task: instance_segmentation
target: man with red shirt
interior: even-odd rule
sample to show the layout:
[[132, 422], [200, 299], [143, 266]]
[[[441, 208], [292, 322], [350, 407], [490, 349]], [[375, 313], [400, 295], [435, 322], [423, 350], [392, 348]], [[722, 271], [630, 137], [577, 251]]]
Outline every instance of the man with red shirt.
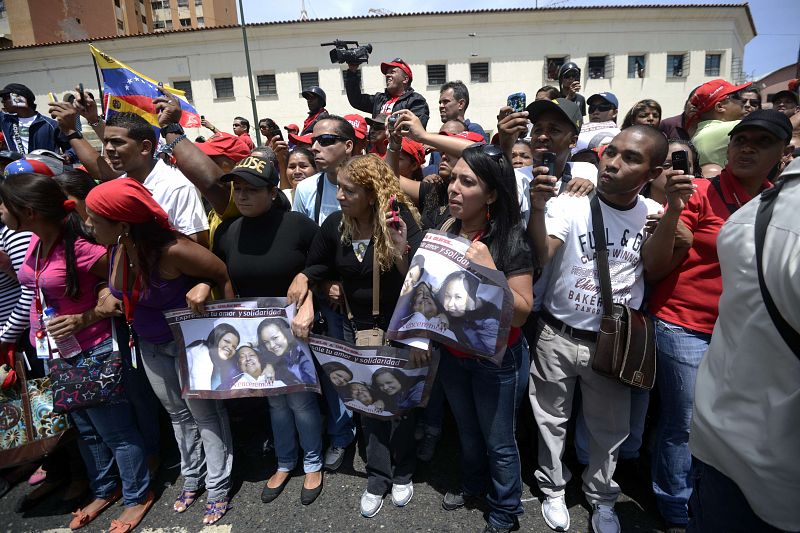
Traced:
[[[717, 248], [717, 235], [729, 216], [771, 184], [792, 133], [791, 123], [785, 115], [773, 110], [757, 110], [748, 115], [731, 130], [727, 154], [727, 164], [720, 175], [711, 180], [695, 179], [678, 171], [671, 171], [666, 184], [668, 207], [653, 235], [643, 246], [643, 260], [648, 280], [655, 283], [650, 299], [650, 310], [655, 318], [658, 365], [657, 377], [661, 408], [658, 431], [653, 453], [652, 470], [653, 488], [660, 511], [667, 523], [669, 532], [684, 531], [688, 520], [688, 502], [692, 489], [689, 477], [691, 458], [688, 444], [697, 369], [707, 349], [718, 313], [718, 303], [723, 288]], [[694, 236], [690, 248], [675, 247], [675, 233], [679, 219]]]
[[325, 108], [326, 104], [326, 93], [319, 87], [313, 86], [301, 92], [301, 96], [306, 99], [309, 111], [307, 117], [304, 121], [301, 135], [306, 135], [312, 133], [315, 123], [330, 115]]

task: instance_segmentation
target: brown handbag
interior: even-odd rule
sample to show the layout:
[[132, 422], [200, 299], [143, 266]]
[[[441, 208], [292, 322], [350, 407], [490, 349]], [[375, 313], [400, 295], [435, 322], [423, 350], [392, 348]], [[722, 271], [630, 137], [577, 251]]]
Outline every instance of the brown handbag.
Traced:
[[628, 386], [649, 390], [653, 387], [656, 375], [656, 362], [655, 335], [653, 322], [641, 311], [613, 302], [605, 229], [598, 197], [596, 193], [591, 202], [592, 222], [596, 256], [596, 262], [600, 284], [603, 309], [600, 328], [591, 362], [592, 369], [599, 374], [615, 379]]
[[372, 313], [374, 324], [372, 329], [358, 330], [353, 320], [353, 315], [346, 297], [343, 294], [348, 318], [354, 331], [355, 345], [359, 347], [371, 347], [382, 346], [386, 344], [385, 331], [378, 327], [378, 318], [380, 314], [379, 302], [380, 280], [380, 268], [373, 248], [372, 298]]

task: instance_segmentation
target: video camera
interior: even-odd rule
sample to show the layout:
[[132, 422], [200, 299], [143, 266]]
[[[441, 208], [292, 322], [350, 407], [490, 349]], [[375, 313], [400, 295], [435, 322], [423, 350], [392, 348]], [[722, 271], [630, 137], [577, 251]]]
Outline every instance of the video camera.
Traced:
[[[332, 42], [321, 43], [321, 46], [335, 46], [330, 52], [330, 57], [331, 63], [350, 64], [358, 64], [368, 62], [369, 54], [374, 50], [371, 44], [360, 46], [358, 41], [342, 40], [337, 39]], [[348, 48], [348, 45], [356, 45], [352, 48]]]

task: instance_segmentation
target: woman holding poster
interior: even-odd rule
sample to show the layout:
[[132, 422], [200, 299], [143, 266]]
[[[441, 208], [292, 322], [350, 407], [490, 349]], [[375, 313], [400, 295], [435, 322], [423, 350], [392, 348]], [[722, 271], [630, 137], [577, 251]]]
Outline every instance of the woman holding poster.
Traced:
[[[290, 211], [286, 197], [278, 190], [279, 178], [277, 171], [268, 159], [249, 156], [221, 180], [233, 183], [233, 201], [243, 216], [222, 222], [215, 235], [213, 252], [224, 261], [239, 297], [285, 297], [293, 278], [304, 268], [308, 251], [318, 230], [314, 222], [299, 213]], [[268, 504], [279, 496], [289, 481], [298, 460], [298, 439], [303, 451], [302, 459], [305, 476], [301, 493], [301, 504], [306, 505], [313, 503], [322, 491], [322, 419], [316, 393], [303, 390], [290, 393], [269, 396], [270, 418], [278, 462], [277, 471], [270, 476], [262, 491], [261, 501]], [[268, 318], [257, 329], [256, 350], [272, 369], [272, 378], [287, 385], [318, 382], [310, 353], [304, 352], [296, 342], [287, 323], [282, 318]], [[312, 299], [293, 300], [298, 304], [298, 316], [313, 315]]]
[[[142, 362], [153, 390], [170, 416], [181, 456], [181, 469], [184, 480], [183, 490], [174, 504], [175, 512], [184, 512], [197, 498], [204, 480], [208, 495], [203, 524], [216, 523], [228, 511], [232, 454], [232, 444], [227, 413], [221, 400], [182, 399], [176, 354], [178, 348], [162, 311], [188, 306], [196, 312], [201, 312], [211, 292], [210, 282], [216, 283], [225, 297], [233, 297], [233, 291], [223, 263], [205, 248], [172, 229], [166, 214], [143, 185], [132, 178], [118, 178], [94, 187], [86, 199], [88, 218], [86, 223], [92, 230], [99, 243], [111, 247], [109, 285], [112, 294], [124, 303], [126, 321], [138, 334]], [[192, 279], [211, 280], [194, 285]]]
[[[512, 529], [523, 510], [521, 502], [522, 486], [519, 455], [514, 433], [517, 408], [525, 390], [529, 365], [529, 349], [520, 329], [531, 310], [533, 258], [526, 234], [521, 224], [513, 166], [500, 149], [493, 145], [473, 145], [465, 150], [453, 169], [448, 191], [450, 218], [442, 228], [473, 241], [465, 256], [470, 262], [505, 274], [514, 299], [512, 326], [505, 354], [499, 367], [488, 361], [478, 359], [446, 346], [439, 367], [439, 375], [458, 427], [461, 446], [462, 490], [446, 493], [442, 507], [451, 511], [463, 506], [467, 498], [485, 496], [490, 508], [488, 520], [490, 526], [499, 529]], [[442, 306], [450, 321], [473, 322], [463, 329], [478, 339], [480, 330], [491, 325], [475, 299], [475, 291], [470, 291], [469, 274], [465, 273], [463, 278], [448, 280], [440, 289]]]
[[[353, 318], [345, 327], [346, 340], [353, 342], [356, 331], [378, 328], [386, 330], [409, 267], [409, 261], [422, 239], [418, 212], [400, 189], [396, 178], [385, 162], [375, 155], [353, 157], [339, 170], [337, 198], [342, 210], [326, 218], [310, 250], [307, 268], [295, 278], [288, 296], [291, 301], [293, 294], [306, 294], [310, 283], [318, 283], [326, 279], [341, 279], [345, 297]], [[411, 414], [391, 420], [381, 420], [363, 416], [362, 424], [367, 444], [367, 488], [361, 497], [360, 512], [365, 517], [374, 517], [381, 509], [384, 496], [391, 491], [393, 504], [405, 506], [413, 495], [412, 475], [415, 467], [414, 419]], [[373, 291], [373, 260], [379, 269], [379, 315], [375, 318], [372, 313]], [[399, 216], [392, 212], [393, 199], [399, 209]]]

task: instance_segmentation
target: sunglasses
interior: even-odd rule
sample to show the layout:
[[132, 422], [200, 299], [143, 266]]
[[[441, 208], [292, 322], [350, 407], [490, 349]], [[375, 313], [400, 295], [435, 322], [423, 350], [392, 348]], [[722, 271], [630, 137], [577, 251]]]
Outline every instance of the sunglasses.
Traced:
[[480, 147], [483, 153], [495, 161], [496, 163], [500, 164], [500, 163], [504, 157], [504, 153], [501, 148], [496, 145], [492, 144], [479, 143], [475, 143], [468, 148], [476, 147]]
[[613, 105], [609, 104], [597, 104], [593, 105], [589, 105], [588, 108], [589, 113], [592, 113], [596, 111], [606, 112], [615, 109]]
[[760, 109], [760, 100], [756, 99], [742, 99], [741, 101], [743, 105], [749, 105], [753, 107], [759, 107]]
[[334, 134], [323, 134], [318, 136], [312, 137], [311, 142], [312, 145], [316, 143], [323, 147], [333, 146], [332, 145], [340, 141], [343, 142], [349, 140], [345, 137]]

